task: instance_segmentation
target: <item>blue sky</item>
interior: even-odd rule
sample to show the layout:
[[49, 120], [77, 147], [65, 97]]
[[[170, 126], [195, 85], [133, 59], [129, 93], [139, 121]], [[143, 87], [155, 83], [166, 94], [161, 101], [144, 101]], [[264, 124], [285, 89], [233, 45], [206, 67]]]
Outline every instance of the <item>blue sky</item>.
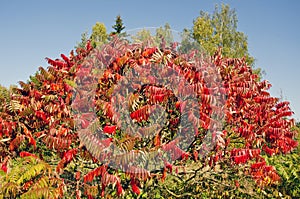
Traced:
[[271, 95], [281, 97], [285, 100], [291, 101], [292, 110], [296, 113], [295, 118], [300, 120], [300, 60], [300, 49], [300, 39], [299, 35], [300, 29], [300, 1], [296, 0], [263, 0], [208, 1], [200, 0], [154, 0], [150, 1], [134, 0], [114, 0], [108, 1], [102, 0], [72, 1], [66, 0], [60, 1], [56, 0], [48, 1], [33, 0], [23, 1], [10, 0], [10, 1], [0, 1], [0, 84], [6, 86], [17, 84], [18, 80], [26, 81], [28, 77], [36, 72], [39, 66], [48, 67], [44, 57], [57, 58], [61, 53], [68, 54], [80, 39], [83, 32], [89, 30], [98, 21], [104, 23], [110, 33], [116, 16], [120, 13], [127, 31], [135, 28], [163, 26], [167, 21], [174, 30], [181, 31], [185, 28], [191, 28], [194, 20], [202, 10], [212, 13], [215, 3], [225, 3], [236, 10], [238, 18], [238, 30], [244, 32], [248, 37], [249, 48], [250, 54], [256, 58], [256, 66], [261, 67], [267, 74], [263, 77], [272, 83]]

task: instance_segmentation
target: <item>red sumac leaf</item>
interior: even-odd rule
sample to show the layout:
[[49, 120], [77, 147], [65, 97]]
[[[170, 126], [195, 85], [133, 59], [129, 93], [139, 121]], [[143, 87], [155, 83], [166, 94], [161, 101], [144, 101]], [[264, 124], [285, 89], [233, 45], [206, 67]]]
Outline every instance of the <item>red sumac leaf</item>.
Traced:
[[118, 181], [116, 185], [117, 187], [117, 195], [120, 196], [123, 194], [123, 189], [120, 182]]
[[132, 190], [135, 194], [139, 195], [140, 194], [140, 190], [136, 183], [136, 180], [133, 178], [131, 178], [130, 185], [131, 183]]
[[37, 158], [38, 157], [34, 154], [24, 151], [23, 151], [21, 152], [20, 153], [20, 157], [27, 157], [28, 156]]
[[65, 153], [62, 159], [61, 160], [58, 164], [56, 168], [56, 170], [59, 174], [61, 172], [62, 168], [63, 168], [70, 162], [71, 162], [74, 157], [77, 153], [78, 150], [76, 149], [72, 149], [66, 152]]
[[72, 149], [68, 151], [67, 151], [64, 156], [63, 159], [67, 162], [65, 163], [69, 163], [77, 153], [77, 149]]
[[7, 156], [3, 162], [2, 162], [1, 166], [1, 170], [3, 170], [6, 174], [8, 170], [7, 164], [8, 160], [8, 158]]
[[251, 169], [254, 170], [258, 169], [266, 165], [266, 162], [259, 162], [255, 163], [251, 165]]
[[109, 134], [115, 134], [116, 130], [116, 126], [106, 126], [103, 128], [103, 132]]
[[88, 120], [84, 119], [82, 119], [81, 122], [81, 126], [84, 130], [85, 129], [90, 125], [90, 122]]
[[21, 143], [25, 140], [25, 135], [19, 135], [13, 140], [12, 140], [9, 146], [9, 149], [12, 151], [19, 147]]
[[85, 184], [87, 182], [92, 182], [95, 177], [98, 176], [102, 176], [106, 171], [106, 167], [102, 166], [99, 167], [91, 171], [84, 176], [84, 180]]
[[247, 154], [243, 155], [241, 155], [235, 156], [233, 157], [235, 164], [245, 164], [249, 159], [249, 155]]
[[63, 54], [61, 54], [62, 59], [66, 62], [68, 66], [71, 66], [70, 59], [66, 56]]

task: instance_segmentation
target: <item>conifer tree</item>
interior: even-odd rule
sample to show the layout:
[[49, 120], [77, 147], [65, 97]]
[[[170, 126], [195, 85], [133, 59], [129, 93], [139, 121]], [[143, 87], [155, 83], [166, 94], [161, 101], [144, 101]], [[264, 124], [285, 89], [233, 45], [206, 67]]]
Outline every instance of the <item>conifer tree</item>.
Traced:
[[112, 34], [120, 34], [125, 28], [124, 24], [123, 26], [123, 21], [120, 15], [119, 14], [116, 18], [115, 23], [116, 24], [111, 27], [116, 31], [113, 31]]

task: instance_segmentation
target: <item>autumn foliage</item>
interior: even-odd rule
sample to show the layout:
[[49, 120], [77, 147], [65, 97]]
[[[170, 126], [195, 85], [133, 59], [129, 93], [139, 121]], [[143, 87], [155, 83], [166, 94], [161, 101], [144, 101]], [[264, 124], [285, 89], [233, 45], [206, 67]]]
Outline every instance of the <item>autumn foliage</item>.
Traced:
[[[262, 188], [279, 182], [280, 178], [274, 167], [266, 163], [264, 155], [270, 156], [288, 153], [296, 147], [297, 143], [294, 139], [296, 132], [292, 130], [294, 123], [288, 102], [282, 102], [277, 98], [271, 96], [268, 90], [272, 85], [266, 81], [261, 81], [243, 59], [223, 58], [219, 50], [213, 57], [206, 57], [196, 50], [182, 55], [176, 46], [168, 47], [163, 45], [157, 47], [146, 44], [131, 44], [121, 39], [113, 38], [111, 42], [95, 49], [88, 43], [85, 49], [78, 49], [67, 56], [62, 54], [60, 59], [45, 58], [49, 65], [47, 69], [40, 67], [38, 72], [27, 83], [19, 82], [21, 88], [15, 88], [9, 99], [3, 102], [0, 114], [0, 197], [8, 197], [12, 190], [20, 190], [16, 195], [21, 197], [31, 190], [36, 190], [36, 181], [41, 180], [40, 173], [49, 175], [46, 182], [39, 190], [39, 194], [55, 198], [69, 197], [74, 198], [86, 197], [91, 198], [129, 194], [140, 195], [148, 181], [153, 179], [164, 181], [167, 175], [184, 173], [186, 165], [193, 161], [199, 170], [208, 167], [212, 170], [219, 167], [241, 169]], [[134, 81], [126, 87], [135, 90], [126, 97], [127, 90], [119, 86], [121, 81], [124, 86], [129, 71], [134, 70], [140, 74], [149, 72], [153, 66], [161, 66], [165, 77], [176, 79], [175, 73], [180, 75], [187, 84], [178, 84], [175, 88], [155, 84], [155, 77], [148, 75], [149, 84], [136, 85]], [[14, 162], [20, 158], [28, 158], [28, 164], [43, 165], [43, 170], [37, 170], [30, 173], [17, 183], [6, 183], [11, 181], [5, 175], [22, 166]], [[123, 129], [123, 121], [116, 104], [121, 102], [128, 96], [129, 124], [137, 124], [140, 129]], [[151, 154], [159, 158], [162, 163], [159, 169], [151, 169], [151, 163], [140, 161], [141, 165], [134, 165], [133, 162], [144, 158], [148, 159]], [[148, 125], [151, 120], [160, 120], [155, 111], [159, 104], [166, 112], [164, 124]], [[177, 93], [192, 92], [197, 102], [191, 105], [186, 98], [180, 98]], [[181, 140], [175, 136], [179, 130], [193, 140]], [[118, 148], [122, 153], [109, 153], [113, 146]], [[101, 72], [97, 66], [104, 66]], [[233, 181], [236, 187], [240, 182]], [[185, 122], [181, 122], [182, 118], [186, 118]], [[94, 110], [90, 111], [91, 103]]]

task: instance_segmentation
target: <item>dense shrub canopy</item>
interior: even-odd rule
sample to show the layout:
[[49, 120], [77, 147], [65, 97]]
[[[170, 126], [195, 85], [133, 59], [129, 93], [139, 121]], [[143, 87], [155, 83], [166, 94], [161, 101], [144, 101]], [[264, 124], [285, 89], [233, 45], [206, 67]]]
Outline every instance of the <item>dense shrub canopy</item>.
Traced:
[[[42, 195], [48, 198], [73, 197], [85, 197], [92, 198], [98, 195], [109, 197], [121, 196], [125, 194], [133, 197], [141, 194], [145, 197], [154, 197], [156, 193], [161, 196], [198, 197], [213, 194], [227, 196], [237, 191], [249, 196], [256, 186], [262, 188], [277, 184], [280, 178], [274, 167], [267, 164], [264, 157], [288, 153], [298, 145], [295, 139], [294, 120], [289, 118], [292, 114], [288, 102], [282, 102], [269, 94], [270, 82], [260, 80], [243, 58], [222, 58], [220, 49], [214, 56], [206, 56], [194, 50], [183, 54], [178, 51], [175, 43], [168, 47], [162, 42], [160, 46], [152, 46], [151, 42], [132, 44], [125, 40], [112, 37], [110, 42], [94, 49], [89, 42], [84, 49], [79, 48], [69, 56], [61, 55], [61, 59], [46, 59], [49, 64], [47, 69], [40, 67], [38, 72], [26, 83], [20, 81], [20, 87], [13, 90], [0, 109], [0, 146], [1, 150], [0, 197], [8, 197], [13, 193], [18, 197], [25, 198], [32, 193], [38, 198]], [[183, 196], [181, 192], [168, 184], [162, 185], [164, 181], [177, 182], [184, 192], [190, 191]], [[182, 78], [175, 87], [167, 84], [170, 80], [176, 80], [177, 76]], [[129, 116], [122, 115], [122, 105], [128, 106]], [[164, 192], [152, 191], [151, 187], [164, 187]], [[164, 114], [155, 111], [158, 104], [164, 110]], [[161, 163], [158, 168], [153, 166], [154, 159]], [[168, 77], [159, 83], [157, 76]], [[160, 121], [160, 117], [164, 118], [164, 123], [151, 123]], [[117, 154], [111, 149], [121, 149]], [[32, 167], [28, 172], [22, 173], [28, 167]], [[123, 126], [138, 126], [132, 129]], [[146, 80], [137, 77], [144, 77], [149, 73]], [[196, 101], [190, 99], [190, 93]], [[191, 183], [195, 186], [185, 186]]]

